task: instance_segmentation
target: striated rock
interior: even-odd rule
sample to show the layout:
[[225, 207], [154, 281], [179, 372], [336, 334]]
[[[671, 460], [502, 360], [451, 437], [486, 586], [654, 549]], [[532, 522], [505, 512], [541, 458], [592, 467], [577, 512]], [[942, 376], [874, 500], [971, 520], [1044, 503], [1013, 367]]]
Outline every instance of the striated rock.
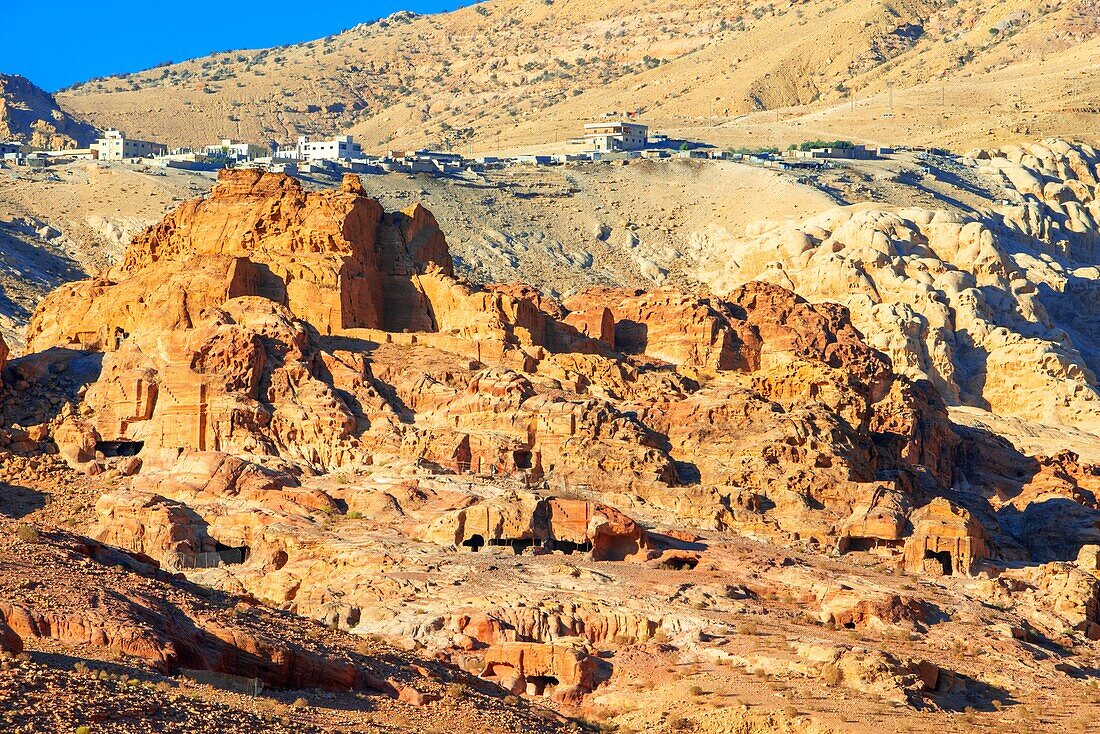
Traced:
[[535, 547], [548, 551], [558, 549], [590, 551], [593, 560], [621, 561], [644, 556], [648, 545], [645, 531], [626, 515], [606, 505], [578, 500], [555, 498], [537, 500], [532, 494], [479, 503], [447, 514], [435, 520], [425, 531], [426, 539], [445, 544], [451, 544], [476, 552], [487, 546], [506, 546], [518, 553], [526, 548]]
[[516, 642], [505, 643], [488, 648], [485, 652], [480, 677], [495, 681], [513, 693], [556, 698], [570, 698], [578, 693], [582, 695], [595, 689], [596, 660], [579, 647], [562, 644], [549, 645]]
[[19, 654], [23, 652], [23, 643], [21, 637], [4, 621], [0, 621], [0, 653]]
[[945, 498], [937, 498], [912, 514], [911, 521], [914, 527], [913, 534], [905, 541], [904, 560], [906, 570], [912, 573], [940, 575], [971, 574], [980, 562], [990, 557], [991, 550], [987, 533], [968, 511], [959, 507]]

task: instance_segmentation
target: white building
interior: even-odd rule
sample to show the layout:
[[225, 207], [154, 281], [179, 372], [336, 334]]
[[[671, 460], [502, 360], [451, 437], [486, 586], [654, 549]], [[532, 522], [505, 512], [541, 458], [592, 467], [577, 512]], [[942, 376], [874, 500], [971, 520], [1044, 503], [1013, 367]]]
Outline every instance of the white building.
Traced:
[[648, 129], [646, 125], [621, 121], [610, 121], [585, 124], [585, 139], [588, 150], [596, 152], [607, 152], [641, 150], [647, 146], [648, 136]]
[[28, 147], [16, 141], [0, 141], [0, 156], [10, 154], [17, 154], [25, 152]]
[[323, 141], [310, 141], [307, 136], [298, 136], [297, 145], [292, 147], [281, 148], [273, 154], [275, 158], [304, 161], [337, 160], [349, 160], [362, 157], [362, 150], [360, 145], [354, 142], [352, 136], [346, 135]]
[[120, 160], [161, 155], [166, 152], [166, 146], [160, 143], [138, 140], [127, 138], [119, 130], [111, 128], [106, 131], [103, 137], [99, 138], [91, 146], [94, 155], [100, 160]]
[[204, 150], [206, 155], [218, 157], [222, 156], [237, 161], [253, 160], [268, 155], [268, 151], [266, 147], [251, 143], [238, 141], [230, 139], [223, 139], [219, 145], [206, 146]]

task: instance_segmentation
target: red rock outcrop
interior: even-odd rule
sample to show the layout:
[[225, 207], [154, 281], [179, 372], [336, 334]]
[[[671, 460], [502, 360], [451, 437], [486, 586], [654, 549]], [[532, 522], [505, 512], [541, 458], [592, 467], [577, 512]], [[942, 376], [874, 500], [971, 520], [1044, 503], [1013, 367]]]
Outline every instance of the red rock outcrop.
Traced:
[[510, 642], [491, 647], [485, 652], [481, 677], [494, 681], [513, 693], [552, 697], [565, 700], [575, 700], [595, 687], [596, 660], [581, 649], [574, 646], [516, 642]]
[[915, 530], [906, 542], [904, 551], [905, 569], [913, 573], [938, 575], [971, 574], [980, 562], [990, 557], [991, 549], [987, 533], [970, 512], [941, 497], [914, 512], [911, 519]]
[[18, 654], [23, 651], [23, 645], [21, 637], [4, 621], [0, 621], [0, 653]]

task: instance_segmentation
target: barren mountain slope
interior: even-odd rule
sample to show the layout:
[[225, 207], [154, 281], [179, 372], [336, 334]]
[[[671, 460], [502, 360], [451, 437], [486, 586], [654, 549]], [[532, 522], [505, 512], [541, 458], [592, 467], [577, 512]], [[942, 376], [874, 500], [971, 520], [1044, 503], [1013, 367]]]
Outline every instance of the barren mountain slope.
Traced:
[[[685, 128], [708, 140], [710, 128], [752, 111], [845, 103], [850, 93], [861, 97], [947, 79], [955, 90], [959, 113], [944, 120], [944, 128], [965, 130], [957, 139], [936, 128], [927, 136], [971, 145], [990, 107], [970, 106], [970, 89], [986, 87], [988, 73], [1006, 69], [997, 104], [1011, 104], [1011, 69], [1049, 54], [1064, 64], [1042, 69], [1041, 79], [1015, 91], [1053, 106], [1029, 125], [1035, 137], [1062, 131], [1064, 107], [1089, 108], [1099, 93], [1092, 54], [1069, 53], [1098, 34], [1096, 0], [911, 0], [867, 3], [863, 0], [808, 0], [786, 4], [740, 0], [718, 4], [692, 0], [661, 0], [657, 3], [496, 0], [436, 16], [399, 15], [310, 43], [264, 50], [225, 53], [133, 74], [88, 82], [58, 95], [66, 107], [97, 122], [179, 143], [204, 143], [222, 136], [284, 140], [298, 134], [353, 130], [370, 149], [428, 144], [481, 149], [537, 144], [576, 136], [580, 122], [609, 110], [637, 110], [658, 127]], [[902, 127], [883, 130], [871, 119], [862, 128], [847, 124], [845, 134], [880, 138]], [[732, 136], [714, 133], [717, 143]]]
[[0, 141], [15, 140], [39, 147], [52, 148], [74, 148], [88, 145], [95, 139], [96, 131], [92, 125], [78, 120], [59, 108], [53, 97], [23, 77], [0, 73]]

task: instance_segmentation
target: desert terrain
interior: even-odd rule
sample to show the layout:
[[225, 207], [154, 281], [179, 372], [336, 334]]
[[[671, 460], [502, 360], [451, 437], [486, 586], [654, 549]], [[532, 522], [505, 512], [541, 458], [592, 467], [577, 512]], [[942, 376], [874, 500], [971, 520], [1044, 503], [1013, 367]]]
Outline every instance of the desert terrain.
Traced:
[[171, 732], [492, 733], [1100, 732], [1100, 152], [1098, 142], [1100, 8], [1094, 0], [951, 0], [599, 3], [492, 0], [438, 16], [402, 13], [300, 45], [220, 53], [46, 93], [20, 77], [0, 75], [0, 137], [59, 150], [82, 147], [108, 126], [181, 146], [234, 138], [263, 142], [351, 132], [371, 152], [429, 146], [472, 155], [571, 151], [584, 122], [628, 110], [679, 144], [756, 149], [839, 139], [898, 147], [877, 158], [786, 168], [755, 161], [671, 158], [488, 167], [430, 174], [180, 170], [141, 161], [76, 160], [0, 167], [0, 730], [30, 734]]

